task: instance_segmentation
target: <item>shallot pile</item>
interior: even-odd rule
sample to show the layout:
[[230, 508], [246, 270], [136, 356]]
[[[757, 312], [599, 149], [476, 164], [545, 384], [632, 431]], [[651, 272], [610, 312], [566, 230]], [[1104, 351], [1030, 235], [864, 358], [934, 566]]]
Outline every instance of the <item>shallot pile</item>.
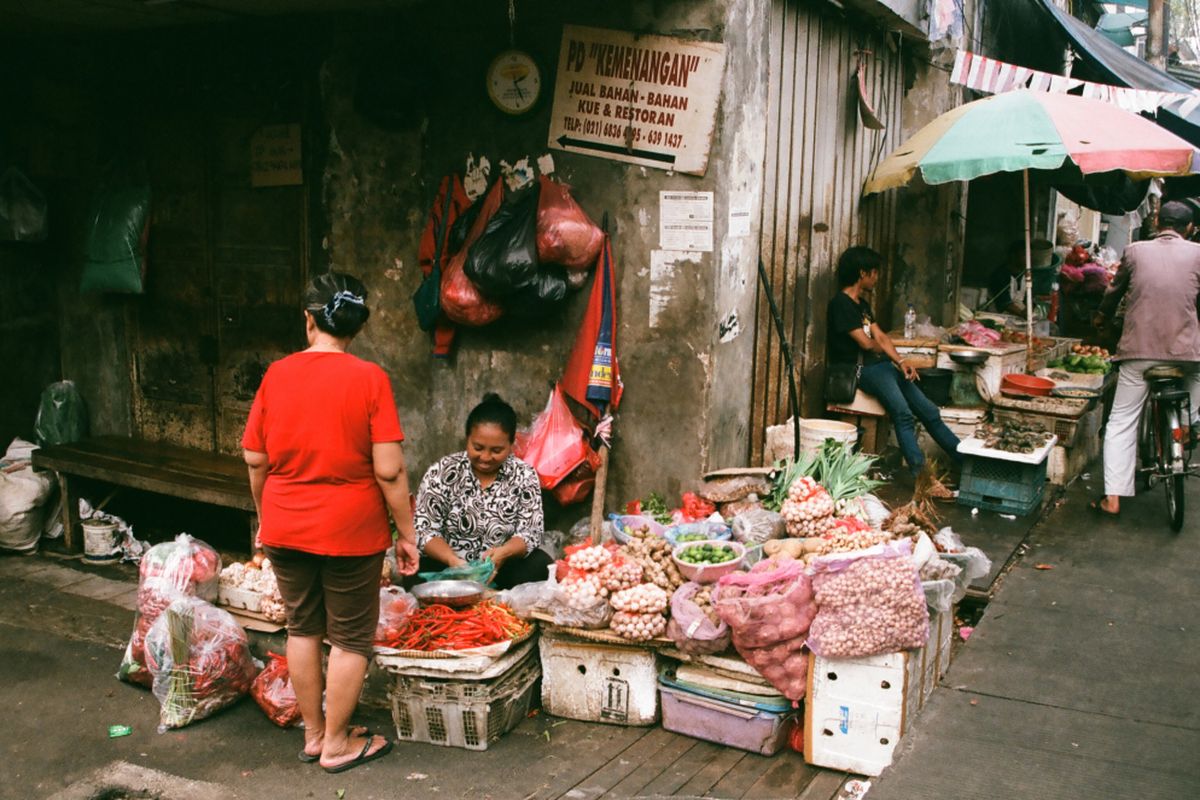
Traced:
[[816, 561], [813, 583], [818, 612], [809, 631], [808, 645], [814, 652], [826, 657], [859, 657], [923, 647], [928, 637], [928, 612], [925, 599], [915, 567], [908, 555], [908, 547], [884, 545], [878, 552], [852, 557], [830, 556]]
[[666, 628], [666, 618], [660, 613], [637, 613], [618, 611], [613, 614], [610, 626], [613, 631], [624, 638], [636, 641], [647, 641], [663, 634]]

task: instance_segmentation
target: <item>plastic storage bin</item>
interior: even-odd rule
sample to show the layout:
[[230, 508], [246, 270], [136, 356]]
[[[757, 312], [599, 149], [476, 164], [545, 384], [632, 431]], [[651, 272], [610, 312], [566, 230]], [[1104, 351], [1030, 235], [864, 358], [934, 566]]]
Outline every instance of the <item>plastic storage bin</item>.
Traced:
[[473, 750], [484, 750], [523, 720], [528, 713], [534, 686], [542, 671], [537, 657], [531, 648], [528, 655], [502, 676], [490, 681], [475, 681], [394, 675], [390, 699], [398, 739]]
[[543, 675], [541, 695], [543, 710], [550, 715], [585, 721], [634, 726], [652, 725], [658, 718], [658, 677], [656, 652], [642, 647], [605, 644], [576, 640], [544, 632], [539, 641]]
[[786, 742], [797, 721], [797, 715], [791, 712], [778, 713], [750, 708], [697, 694], [663, 684], [660, 688], [662, 699], [662, 726], [666, 730], [692, 737], [768, 756], [774, 755]]
[[1031, 464], [973, 455], [964, 455], [958, 503], [987, 510], [1024, 516], [1040, 507], [1044, 494], [1047, 475], [1047, 460]]

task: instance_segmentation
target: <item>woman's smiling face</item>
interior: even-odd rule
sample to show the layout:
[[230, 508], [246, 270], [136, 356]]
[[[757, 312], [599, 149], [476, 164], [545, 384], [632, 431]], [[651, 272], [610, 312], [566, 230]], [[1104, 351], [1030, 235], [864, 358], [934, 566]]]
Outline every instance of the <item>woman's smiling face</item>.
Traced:
[[508, 434], [496, 423], [484, 422], [475, 426], [467, 436], [466, 451], [472, 467], [477, 475], [492, 476], [497, 474], [502, 464], [512, 452], [513, 443]]

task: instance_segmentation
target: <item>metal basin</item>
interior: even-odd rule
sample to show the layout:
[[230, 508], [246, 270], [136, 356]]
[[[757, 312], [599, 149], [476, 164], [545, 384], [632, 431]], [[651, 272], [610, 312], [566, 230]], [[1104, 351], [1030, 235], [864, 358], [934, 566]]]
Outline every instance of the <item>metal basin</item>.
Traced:
[[422, 606], [437, 604], [458, 608], [473, 605], [481, 601], [487, 590], [483, 584], [474, 581], [456, 580], [443, 580], [419, 584], [410, 591]]
[[953, 351], [948, 354], [951, 360], [958, 364], [976, 366], [985, 363], [989, 357], [989, 353], [978, 350], [966, 350], [962, 351]]

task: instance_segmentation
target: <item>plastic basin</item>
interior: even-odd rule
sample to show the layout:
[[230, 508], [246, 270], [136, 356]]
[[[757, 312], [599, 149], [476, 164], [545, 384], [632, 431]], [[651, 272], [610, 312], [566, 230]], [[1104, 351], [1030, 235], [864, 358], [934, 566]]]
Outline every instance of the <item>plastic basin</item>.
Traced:
[[1047, 378], [1016, 373], [1012, 373], [1002, 376], [1000, 389], [1003, 394], [1022, 396], [1049, 396], [1051, 392], [1056, 386], [1055, 382]]
[[[723, 576], [739, 570], [745, 558], [746, 549], [744, 545], [734, 541], [712, 540], [682, 543], [672, 550], [672, 558], [683, 576], [689, 580], [703, 584], [714, 583]], [[733, 549], [736, 555], [732, 560], [714, 565], [700, 564], [692, 564], [679, 558], [680, 554], [687, 549], [702, 546], [706, 544], [710, 544], [717, 547], [727, 546]]]

